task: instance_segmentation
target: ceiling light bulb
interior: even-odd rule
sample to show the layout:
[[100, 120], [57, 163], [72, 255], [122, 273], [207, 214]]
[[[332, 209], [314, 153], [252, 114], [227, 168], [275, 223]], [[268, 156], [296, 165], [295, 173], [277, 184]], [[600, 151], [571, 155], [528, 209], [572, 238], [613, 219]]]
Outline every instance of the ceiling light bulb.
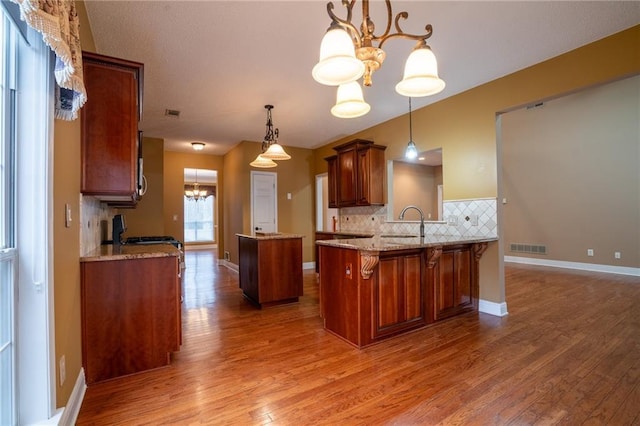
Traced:
[[332, 24], [322, 40], [321, 45], [319, 62], [313, 67], [312, 76], [317, 82], [325, 85], [336, 86], [359, 79], [364, 74], [365, 68], [364, 63], [355, 57], [355, 48], [351, 37], [346, 30], [337, 25]]
[[399, 94], [410, 97], [422, 97], [436, 94], [442, 91], [445, 86], [445, 82], [438, 77], [437, 62], [435, 56], [428, 45], [427, 46], [423, 39], [411, 53], [406, 61], [403, 80], [396, 85], [396, 90]]
[[340, 118], [355, 118], [364, 115], [370, 111], [371, 107], [364, 101], [362, 89], [358, 82], [354, 81], [339, 86], [337, 90], [336, 103], [331, 109], [332, 116], [333, 115]]

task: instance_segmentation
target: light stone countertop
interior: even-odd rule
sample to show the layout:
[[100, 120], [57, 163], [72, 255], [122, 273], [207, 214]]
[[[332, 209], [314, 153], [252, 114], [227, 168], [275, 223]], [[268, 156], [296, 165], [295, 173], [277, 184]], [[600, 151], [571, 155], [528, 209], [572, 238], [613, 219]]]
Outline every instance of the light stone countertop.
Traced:
[[304, 238], [305, 236], [301, 234], [282, 233], [278, 232], [270, 233], [263, 233], [257, 232], [250, 235], [238, 233], [236, 236], [241, 237], [259, 240], [287, 239]]
[[111, 261], [117, 260], [140, 259], [144, 258], [165, 257], [175, 256], [178, 257], [181, 255], [181, 251], [174, 246], [168, 243], [161, 243], [157, 244], [140, 244], [122, 245], [115, 247], [111, 244], [107, 245], [102, 245], [96, 250], [84, 256], [80, 257], [80, 262]]
[[383, 251], [404, 250], [429, 247], [462, 244], [467, 244], [496, 241], [498, 239], [494, 237], [466, 237], [446, 235], [426, 235], [424, 238], [412, 236], [396, 236], [395, 235], [377, 235], [371, 238], [337, 239], [331, 240], [317, 240], [315, 244], [319, 245], [366, 251]]

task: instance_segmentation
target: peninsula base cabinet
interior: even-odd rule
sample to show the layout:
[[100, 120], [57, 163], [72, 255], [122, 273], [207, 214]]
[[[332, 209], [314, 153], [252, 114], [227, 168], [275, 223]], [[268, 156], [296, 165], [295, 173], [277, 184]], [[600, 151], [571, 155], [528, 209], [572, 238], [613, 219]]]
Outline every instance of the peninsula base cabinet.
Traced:
[[86, 262], [81, 262], [81, 308], [83, 364], [87, 385], [117, 377], [164, 366], [170, 364], [170, 354], [179, 350], [181, 342], [181, 327], [180, 288], [178, 258], [174, 256]]
[[478, 262], [488, 243], [474, 243], [460, 245], [373, 252], [323, 245], [319, 246], [320, 272], [320, 310], [325, 329], [357, 347], [361, 348], [400, 334], [427, 326], [438, 321], [478, 309]]

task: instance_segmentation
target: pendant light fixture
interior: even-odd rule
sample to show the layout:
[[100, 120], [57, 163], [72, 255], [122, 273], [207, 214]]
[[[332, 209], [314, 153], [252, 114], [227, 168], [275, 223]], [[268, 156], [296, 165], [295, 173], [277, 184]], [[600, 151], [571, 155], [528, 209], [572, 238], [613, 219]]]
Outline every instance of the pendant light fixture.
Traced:
[[336, 104], [331, 110], [332, 115], [341, 118], [353, 118], [361, 116], [370, 111], [370, 105], [364, 101], [363, 97], [362, 88], [356, 81], [352, 81], [339, 86], [337, 91]]
[[[396, 92], [404, 96], [415, 97], [434, 95], [444, 89], [446, 83], [438, 77], [436, 57], [425, 41], [432, 36], [432, 25], [426, 25], [424, 34], [406, 34], [400, 27], [400, 19], [408, 19], [408, 12], [399, 12], [393, 20], [395, 32], [391, 32], [393, 14], [390, 0], [385, 0], [387, 12], [387, 22], [383, 33], [378, 35], [374, 34], [375, 26], [369, 15], [369, 0], [362, 0], [362, 22], [358, 27], [352, 23], [353, 8], [357, 0], [346, 1], [341, 2], [346, 8], [346, 20], [336, 16], [333, 11], [334, 6], [332, 2], [327, 3], [327, 12], [331, 20], [330, 26], [322, 40], [319, 61], [312, 70], [312, 76], [319, 83], [326, 85], [339, 86], [338, 91], [346, 84], [357, 81], [362, 76], [364, 86], [372, 86], [372, 74], [381, 67], [386, 55], [382, 48], [384, 43], [391, 38], [403, 38], [417, 41], [416, 45], [406, 61], [403, 80], [396, 85]], [[370, 107], [365, 111], [363, 104], [369, 106], [364, 101], [360, 92], [360, 97], [357, 102], [360, 107], [359, 113], [346, 113], [342, 110], [351, 110], [352, 106], [340, 106], [343, 95], [337, 94], [338, 101], [331, 111], [333, 115], [343, 118], [359, 117], [369, 111]]]
[[416, 158], [418, 154], [417, 149], [412, 137], [412, 114], [411, 101], [411, 97], [409, 97], [409, 140], [408, 145], [405, 151], [405, 158], [412, 160]]
[[184, 195], [188, 200], [192, 200], [197, 202], [200, 198], [204, 200], [208, 195], [208, 192], [205, 190], [201, 190], [198, 181], [197, 172], [199, 171], [195, 168], [195, 181], [190, 189], [185, 189]]
[[265, 109], [267, 109], [267, 114], [266, 133], [262, 143], [262, 153], [258, 155], [254, 161], [249, 164], [253, 167], [262, 168], [268, 168], [275, 167], [278, 165], [272, 160], [287, 160], [291, 158], [291, 156], [285, 152], [284, 148], [278, 143], [279, 130], [274, 128], [273, 126], [271, 110], [274, 108], [273, 105], [265, 105]]

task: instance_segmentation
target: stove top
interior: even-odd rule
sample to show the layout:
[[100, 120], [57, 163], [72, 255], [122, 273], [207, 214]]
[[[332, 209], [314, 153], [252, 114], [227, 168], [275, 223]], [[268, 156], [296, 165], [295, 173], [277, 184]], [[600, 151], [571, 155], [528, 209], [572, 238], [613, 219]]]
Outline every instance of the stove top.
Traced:
[[171, 236], [135, 236], [133, 237], [129, 237], [123, 242], [126, 244], [154, 244], [169, 243], [173, 245], [178, 248], [181, 248], [182, 243]]

